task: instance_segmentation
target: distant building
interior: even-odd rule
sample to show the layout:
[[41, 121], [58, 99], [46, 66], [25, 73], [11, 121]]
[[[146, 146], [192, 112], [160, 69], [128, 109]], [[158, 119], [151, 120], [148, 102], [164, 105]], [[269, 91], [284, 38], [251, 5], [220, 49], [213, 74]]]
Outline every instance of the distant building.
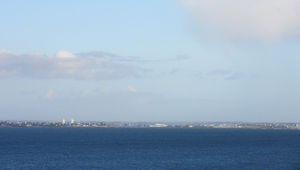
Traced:
[[64, 125], [66, 123], [64, 119], [62, 119], [61, 124]]
[[167, 127], [169, 125], [165, 124], [152, 124], [154, 125], [150, 125], [150, 127]]
[[70, 122], [70, 124], [74, 124], [75, 122], [73, 118], [72, 118]]

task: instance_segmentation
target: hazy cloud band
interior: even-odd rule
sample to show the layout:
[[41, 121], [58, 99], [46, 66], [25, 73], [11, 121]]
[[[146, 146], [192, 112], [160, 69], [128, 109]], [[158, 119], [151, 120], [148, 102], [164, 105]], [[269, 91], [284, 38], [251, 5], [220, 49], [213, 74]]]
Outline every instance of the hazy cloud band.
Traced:
[[188, 12], [192, 16], [192, 20], [197, 29], [202, 30], [204, 29], [218, 32], [222, 35], [240, 38], [256, 38], [267, 39], [280, 38], [288, 36], [300, 35], [300, 1], [296, 0], [223, 0], [181, 0]]
[[17, 76], [22, 76], [38, 78], [60, 78], [83, 79], [118, 79], [128, 77], [138, 77], [145, 73], [147, 70], [137, 66], [131, 63], [122, 61], [110, 60], [112, 56], [107, 53], [102, 53], [102, 57], [95, 56], [91, 55], [76, 54], [66, 51], [59, 51], [53, 56], [46, 55], [41, 53], [34, 53], [18, 55], [6, 50], [0, 50], [0, 77]]

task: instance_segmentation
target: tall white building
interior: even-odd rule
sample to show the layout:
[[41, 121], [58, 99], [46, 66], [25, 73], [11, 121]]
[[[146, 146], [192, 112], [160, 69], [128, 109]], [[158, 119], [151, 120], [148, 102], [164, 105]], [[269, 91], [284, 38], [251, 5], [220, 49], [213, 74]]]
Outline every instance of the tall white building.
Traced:
[[66, 123], [65, 120], [66, 119], [62, 119], [61, 123], [64, 125]]
[[72, 118], [70, 122], [70, 124], [74, 124], [75, 122], [73, 118]]

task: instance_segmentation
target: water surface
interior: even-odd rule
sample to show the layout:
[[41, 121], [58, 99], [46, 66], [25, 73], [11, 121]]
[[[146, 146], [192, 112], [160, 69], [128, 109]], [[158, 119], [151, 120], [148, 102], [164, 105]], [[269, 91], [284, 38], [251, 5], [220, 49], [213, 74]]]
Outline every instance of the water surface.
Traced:
[[0, 128], [0, 163], [1, 169], [300, 169], [300, 131], [296, 130], [273, 130], [251, 129], [199, 129], [177, 128]]

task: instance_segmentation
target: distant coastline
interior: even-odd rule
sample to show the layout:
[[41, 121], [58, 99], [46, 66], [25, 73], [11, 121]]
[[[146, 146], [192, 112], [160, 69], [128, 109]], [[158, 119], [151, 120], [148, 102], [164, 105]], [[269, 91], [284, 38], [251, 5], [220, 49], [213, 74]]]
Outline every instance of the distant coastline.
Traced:
[[92, 121], [82, 121], [76, 122], [73, 120], [69, 122], [64, 121], [60, 122], [52, 121], [14, 121], [2, 120], [0, 123], [0, 127], [58, 127], [56, 128], [63, 127], [83, 127], [87, 128], [91, 127], [98, 128], [234, 128], [239, 129], [243, 128], [260, 129], [300, 129], [300, 123], [264, 123], [230, 122], [204, 122], [195, 123], [162, 122], [120, 122]]

